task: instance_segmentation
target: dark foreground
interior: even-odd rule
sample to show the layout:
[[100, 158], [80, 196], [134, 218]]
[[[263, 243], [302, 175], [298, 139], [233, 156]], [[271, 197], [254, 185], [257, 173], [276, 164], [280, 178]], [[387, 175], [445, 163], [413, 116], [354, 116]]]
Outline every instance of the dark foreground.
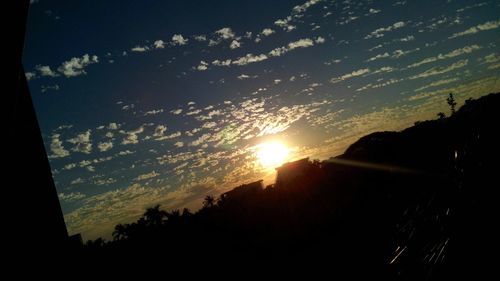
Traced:
[[152, 270], [175, 271], [177, 263], [195, 269], [207, 264], [222, 277], [225, 270], [239, 266], [250, 271], [268, 267], [286, 272], [307, 268], [328, 274], [328, 278], [347, 277], [385, 278], [382, 280], [437, 280], [472, 277], [477, 278], [493, 269], [487, 264], [497, 259], [490, 258], [496, 238], [493, 232], [498, 223], [497, 180], [498, 143], [496, 135], [499, 125], [500, 94], [491, 94], [477, 100], [470, 100], [452, 116], [418, 123], [402, 132], [379, 132], [364, 137], [349, 147], [343, 155], [324, 161], [300, 161], [281, 169], [276, 185], [263, 188], [260, 182], [242, 186], [218, 198], [206, 198], [205, 207], [193, 214], [189, 210], [165, 212], [158, 208], [148, 209], [143, 217], [135, 223], [117, 226], [113, 241], [105, 242], [98, 240], [89, 242], [84, 246], [68, 246], [65, 255], [78, 258], [85, 257], [86, 266], [94, 267], [109, 263], [119, 265], [113, 269], [127, 270], [126, 264], [147, 265]]

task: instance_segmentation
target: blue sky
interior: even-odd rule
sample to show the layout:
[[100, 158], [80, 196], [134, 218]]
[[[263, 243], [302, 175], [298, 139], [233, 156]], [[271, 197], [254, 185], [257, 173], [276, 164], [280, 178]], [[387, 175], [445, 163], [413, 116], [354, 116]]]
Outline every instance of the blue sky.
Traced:
[[497, 1], [329, 1], [325, 0], [269, 1], [62, 1], [38, 0], [31, 3], [23, 62], [69, 233], [82, 233], [86, 239], [109, 236], [115, 224], [134, 221], [149, 206], [160, 203], [166, 209], [189, 207], [196, 210], [207, 193], [216, 195], [242, 183], [264, 178], [269, 183], [273, 178], [273, 169], [260, 165], [255, 153], [261, 143], [278, 140], [290, 149], [289, 160], [305, 157], [324, 159], [342, 153], [347, 146], [365, 134], [382, 130], [400, 130], [419, 120], [435, 118], [439, 111], [447, 112], [445, 98], [452, 91], [460, 104], [469, 97], [476, 98], [500, 89], [499, 71], [500, 5]]

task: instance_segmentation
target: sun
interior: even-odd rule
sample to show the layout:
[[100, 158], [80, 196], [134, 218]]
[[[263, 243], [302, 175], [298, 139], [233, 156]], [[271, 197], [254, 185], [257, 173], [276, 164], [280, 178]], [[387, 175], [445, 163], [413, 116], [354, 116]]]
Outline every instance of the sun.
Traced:
[[257, 146], [256, 155], [257, 159], [262, 167], [270, 169], [278, 167], [282, 165], [286, 161], [289, 154], [289, 150], [285, 144], [278, 142], [266, 142], [268, 143], [263, 143]]

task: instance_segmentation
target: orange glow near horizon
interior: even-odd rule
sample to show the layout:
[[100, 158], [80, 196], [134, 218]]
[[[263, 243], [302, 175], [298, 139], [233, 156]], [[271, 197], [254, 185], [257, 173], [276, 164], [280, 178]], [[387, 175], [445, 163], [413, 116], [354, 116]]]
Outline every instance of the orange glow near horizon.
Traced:
[[289, 156], [290, 150], [286, 145], [280, 142], [266, 142], [268, 143], [263, 143], [257, 146], [256, 155], [258, 161], [263, 168], [268, 169], [273, 169], [280, 166], [287, 161]]

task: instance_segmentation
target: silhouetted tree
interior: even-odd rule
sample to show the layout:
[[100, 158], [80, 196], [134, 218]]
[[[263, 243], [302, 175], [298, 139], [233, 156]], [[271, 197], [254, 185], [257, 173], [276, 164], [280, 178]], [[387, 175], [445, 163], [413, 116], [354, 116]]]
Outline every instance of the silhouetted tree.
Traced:
[[437, 113], [438, 118], [440, 119], [444, 119], [446, 117], [445, 113], [441, 112]]
[[180, 211], [178, 210], [174, 210], [169, 213], [167, 213], [168, 222], [173, 223], [177, 223], [179, 222], [181, 218]]
[[203, 203], [203, 207], [208, 208], [208, 207], [212, 207], [214, 205], [215, 199], [213, 196], [209, 195], [207, 195], [204, 200]]
[[114, 230], [112, 234], [115, 241], [116, 240], [121, 240], [127, 237], [126, 233], [127, 231], [127, 225], [119, 224], [117, 225], [116, 225]]
[[164, 211], [159, 209], [161, 205], [157, 205], [155, 206], [147, 209], [143, 216], [145, 220], [146, 225], [159, 225], [163, 223], [164, 218], [166, 218], [168, 214]]
[[182, 217], [184, 218], [191, 217], [193, 215], [191, 211], [187, 208], [184, 208], [182, 213]]
[[447, 102], [450, 107], [451, 113], [452, 115], [455, 114], [455, 107], [457, 104], [452, 93], [450, 93], [447, 99]]
[[223, 206], [227, 201], [227, 197], [226, 194], [221, 194], [218, 199], [217, 201], [217, 205], [219, 206]]

